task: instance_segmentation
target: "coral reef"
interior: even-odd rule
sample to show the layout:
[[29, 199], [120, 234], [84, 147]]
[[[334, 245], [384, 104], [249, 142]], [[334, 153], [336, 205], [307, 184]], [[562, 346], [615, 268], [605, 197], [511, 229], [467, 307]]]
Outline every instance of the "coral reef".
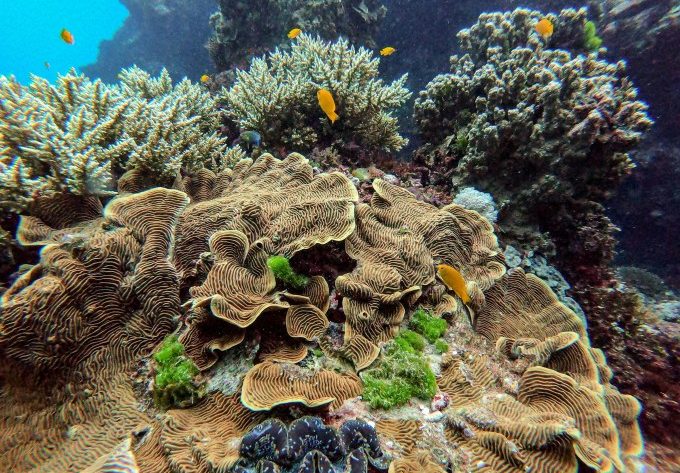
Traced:
[[37, 76], [29, 86], [22, 86], [12, 78], [0, 77], [0, 150], [0, 199], [3, 209], [22, 210], [38, 198], [63, 194], [103, 196], [114, 194], [116, 181], [126, 171], [135, 170], [137, 175], [154, 176], [151, 185], [170, 185], [182, 169], [189, 170], [211, 164], [220, 157], [225, 148], [224, 141], [216, 135], [219, 119], [214, 100], [201, 87], [186, 80], [174, 85], [166, 70], [156, 79], [140, 69], [134, 67], [121, 72], [119, 85], [107, 86], [99, 80], [93, 81], [74, 71], [59, 77], [55, 86]]
[[278, 47], [283, 47], [287, 41], [286, 33], [296, 26], [306, 32], [322, 35], [325, 39], [333, 40], [340, 36], [347, 38], [353, 43], [365, 45], [372, 48], [376, 47], [374, 37], [381, 22], [386, 13], [386, 7], [378, 0], [306, 0], [302, 1], [284, 0], [258, 0], [254, 2], [245, 2], [234, 0], [219, 0], [219, 11], [211, 15], [210, 22], [214, 32], [207, 45], [210, 54], [218, 70], [222, 71], [237, 66], [241, 66], [253, 57]]
[[573, 234], [589, 213], [601, 213], [594, 205], [610, 195], [633, 166], [628, 154], [651, 124], [644, 104], [636, 99], [636, 92], [626, 76], [624, 62], [612, 64], [598, 58], [596, 54], [585, 55], [582, 46], [573, 37], [582, 37], [586, 22], [586, 10], [564, 10], [558, 15], [546, 15], [555, 25], [555, 33], [547, 42], [534, 31], [533, 24], [544, 15], [534, 11], [520, 9], [507, 13], [483, 14], [476, 25], [458, 33], [464, 55], [451, 57], [451, 72], [436, 77], [416, 101], [415, 116], [422, 138], [428, 142], [416, 154], [416, 158], [440, 173], [435, 180], [445, 183], [452, 178], [454, 187], [469, 185], [491, 193], [500, 207], [499, 224], [512, 235], [513, 227], [529, 226], [534, 232], [558, 230], [566, 214], [582, 214], [580, 222], [570, 228]]
[[[397, 150], [403, 147], [408, 141], [398, 134], [397, 119], [392, 115], [411, 95], [405, 87], [406, 75], [387, 85], [378, 77], [379, 59], [369, 50], [352, 46], [343, 38], [330, 42], [302, 33], [288, 51], [278, 50], [264, 57], [253, 59], [248, 70], [238, 70], [235, 84], [221, 93], [220, 100], [226, 105], [225, 114], [242, 130], [256, 130], [261, 134], [263, 143], [268, 149], [306, 152], [313, 148], [352, 143], [365, 148]], [[330, 123], [319, 106], [316, 96], [318, 89], [330, 90], [335, 100], [340, 117], [334, 124]]]
[[[545, 282], [518, 269], [507, 271], [491, 225], [477, 213], [453, 204], [440, 208], [421, 201], [400, 186], [375, 178], [372, 197], [360, 203], [357, 190], [343, 173], [314, 173], [306, 158], [294, 153], [281, 161], [266, 154], [215, 173], [206, 169], [175, 182], [180, 189], [157, 188], [115, 196], [95, 218], [92, 208], [82, 214], [91, 219], [73, 224], [81, 232], [75, 242], [35, 226], [26, 228], [24, 235], [42, 248], [40, 262], [20, 276], [2, 296], [0, 426], [7, 434], [0, 439], [0, 469], [8, 471], [86, 471], [106, 465], [137, 465], [140, 471], [288, 471], [290, 466], [307, 471], [339, 471], [348, 463], [354, 471], [380, 470], [401, 471], [467, 471], [483, 463], [502, 469], [574, 471], [578, 460], [596, 470], [634, 471], [642, 448], [637, 421], [640, 405], [632, 397], [619, 394], [609, 381], [612, 374], [601, 352], [591, 346], [581, 319], [559, 302]], [[190, 358], [206, 382], [205, 396], [193, 405], [160, 413], [153, 402], [155, 364], [182, 360]], [[392, 372], [417, 387], [397, 410], [370, 409], [371, 376], [384, 382], [388, 363]], [[302, 291], [280, 288], [266, 260], [271, 255], [290, 257], [292, 266], [309, 275], [309, 282]], [[468, 307], [434, 278], [435, 262], [459, 267], [471, 298]], [[221, 357], [251, 356], [243, 371], [221, 371]], [[335, 269], [295, 264], [327, 253]], [[442, 356], [420, 335], [406, 328], [411, 325], [450, 349]], [[213, 376], [237, 389], [225, 394]], [[418, 306], [430, 315], [413, 315]], [[333, 305], [337, 322], [327, 316]]]
[[212, 68], [210, 56], [204, 46], [211, 34], [209, 18], [214, 9], [214, 0], [195, 0], [188, 2], [181, 0], [122, 0], [121, 2], [129, 12], [128, 17], [111, 40], [105, 40], [99, 46], [99, 53], [96, 62], [82, 68], [84, 73], [92, 77], [98, 77], [109, 83], [115, 82], [120, 69], [135, 65], [154, 74], [160, 73], [162, 69], [167, 69], [173, 77], [187, 77], [197, 81], [203, 73]]

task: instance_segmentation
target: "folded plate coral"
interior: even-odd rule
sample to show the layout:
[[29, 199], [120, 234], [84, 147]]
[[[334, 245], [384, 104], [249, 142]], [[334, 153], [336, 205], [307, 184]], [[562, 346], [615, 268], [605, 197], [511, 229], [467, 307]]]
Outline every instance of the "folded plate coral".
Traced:
[[[306, 471], [386, 469], [385, 458], [394, 458], [388, 471], [453, 471], [483, 466], [503, 471], [574, 471], [578, 461], [597, 471], [634, 471], [642, 445], [637, 422], [640, 406], [635, 399], [620, 394], [609, 382], [612, 374], [601, 351], [591, 347], [580, 318], [560, 303], [544, 282], [517, 269], [507, 272], [490, 223], [478, 214], [453, 205], [440, 208], [418, 201], [410, 192], [381, 180], [374, 181], [371, 203], [357, 203], [357, 191], [346, 176], [336, 173], [314, 175], [306, 159], [294, 153], [281, 161], [267, 155], [237, 163], [234, 169], [176, 181], [177, 189], [156, 188], [113, 198], [96, 218], [73, 223], [82, 230], [77, 242], [43, 239], [40, 262], [21, 276], [3, 296], [0, 323], [1, 376], [0, 427], [7, 435], [0, 437], [0, 468], [4, 471], [90, 471], [114, 464], [134, 471], [183, 472], [227, 471], [236, 466], [251, 471], [288, 471], [291, 464]], [[410, 399], [398, 410], [374, 411], [360, 395], [363, 385], [357, 370], [367, 368], [398, 329], [407, 327], [412, 309], [419, 306], [448, 322], [442, 335], [450, 349], [443, 357], [411, 334], [436, 377], [438, 405]], [[176, 333], [207, 382], [205, 396], [192, 406], [160, 412], [153, 406], [153, 357], [161, 340]], [[357, 267], [336, 267], [337, 280], [309, 270], [310, 283], [299, 293], [280, 289], [266, 261], [271, 254], [314, 258], [313, 246], [342, 246], [357, 262]], [[253, 358], [242, 372], [233, 372], [235, 390], [227, 395], [210, 379], [225, 380], [224, 366], [214, 362], [224, 350], [233, 357], [241, 336], [257, 347], [242, 354]], [[435, 262], [455, 265], [465, 277], [472, 301], [466, 306], [434, 278]], [[204, 316], [217, 324], [196, 333]], [[332, 304], [336, 322], [327, 315]]]

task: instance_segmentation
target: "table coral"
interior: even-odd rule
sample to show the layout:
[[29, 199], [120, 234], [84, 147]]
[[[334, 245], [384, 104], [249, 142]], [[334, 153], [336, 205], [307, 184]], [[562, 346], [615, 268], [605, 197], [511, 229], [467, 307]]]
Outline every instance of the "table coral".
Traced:
[[[411, 95], [405, 86], [406, 74], [387, 86], [378, 76], [379, 59], [370, 51], [362, 47], [356, 48], [345, 39], [341, 38], [334, 42], [328, 42], [308, 34], [301, 34], [288, 51], [278, 49], [264, 57], [253, 59], [248, 70], [238, 70], [235, 84], [221, 93], [220, 100], [226, 105], [225, 114], [243, 130], [256, 130], [261, 134], [264, 145], [271, 149], [284, 149], [303, 152], [310, 151], [315, 146], [327, 147], [336, 143], [353, 143], [368, 148], [400, 150], [408, 141], [399, 135], [397, 120], [394, 113]], [[317, 90], [322, 88], [331, 92], [337, 105], [340, 118], [333, 125], [327, 120], [316, 99]]]

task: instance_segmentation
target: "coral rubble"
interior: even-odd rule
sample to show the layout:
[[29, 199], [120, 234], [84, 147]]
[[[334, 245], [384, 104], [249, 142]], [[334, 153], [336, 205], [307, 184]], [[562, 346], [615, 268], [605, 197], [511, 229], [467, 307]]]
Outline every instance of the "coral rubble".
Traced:
[[[40, 262], [22, 275], [2, 297], [0, 344], [3, 356], [0, 425], [7, 434], [0, 439], [0, 469], [11, 471], [89, 471], [111, 463], [135, 471], [181, 472], [202, 471], [338, 471], [347, 464], [355, 471], [413, 471], [413, 467], [435, 473], [484, 465], [504, 471], [576, 471], [577, 461], [599, 471], [635, 471], [642, 445], [637, 420], [641, 406], [633, 397], [620, 394], [609, 382], [612, 375], [600, 350], [592, 347], [581, 319], [561, 303], [543, 281], [518, 269], [507, 271], [491, 225], [479, 214], [452, 204], [440, 208], [421, 201], [402, 187], [376, 178], [371, 199], [360, 203], [357, 189], [343, 173], [314, 173], [305, 157], [293, 153], [281, 161], [266, 153], [215, 173], [205, 169], [198, 180], [189, 175], [175, 182], [176, 189], [157, 188], [115, 196], [95, 218], [75, 223], [81, 234], [75, 244], [48, 232], [33, 243], [42, 246]], [[303, 288], [283, 287], [267, 263], [268, 256], [284, 255], [294, 270], [301, 260], [344, 251], [357, 263], [331, 278], [304, 265], [309, 281]], [[160, 413], [152, 401], [164, 368], [181, 368], [180, 385], [200, 378], [202, 399]], [[436, 262], [459, 267], [472, 300], [466, 305], [434, 278]], [[399, 408], [375, 410], [370, 406], [397, 407], [371, 401], [371, 380], [405, 382], [394, 396]], [[233, 354], [251, 358], [243, 371], [223, 371], [219, 359]], [[228, 382], [236, 391], [227, 395], [219, 384]], [[328, 320], [332, 305], [338, 321]]]

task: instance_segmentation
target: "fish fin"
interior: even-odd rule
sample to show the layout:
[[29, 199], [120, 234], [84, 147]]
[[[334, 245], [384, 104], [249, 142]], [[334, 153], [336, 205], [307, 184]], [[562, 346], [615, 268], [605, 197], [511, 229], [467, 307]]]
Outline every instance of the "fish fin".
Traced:
[[474, 329], [475, 325], [475, 321], [476, 321], [474, 312], [472, 308], [468, 305], [464, 303], [465, 310], [471, 327]]
[[335, 123], [335, 122], [339, 117], [340, 116], [336, 113], [335, 113], [331, 116], [329, 116], [331, 123]]

